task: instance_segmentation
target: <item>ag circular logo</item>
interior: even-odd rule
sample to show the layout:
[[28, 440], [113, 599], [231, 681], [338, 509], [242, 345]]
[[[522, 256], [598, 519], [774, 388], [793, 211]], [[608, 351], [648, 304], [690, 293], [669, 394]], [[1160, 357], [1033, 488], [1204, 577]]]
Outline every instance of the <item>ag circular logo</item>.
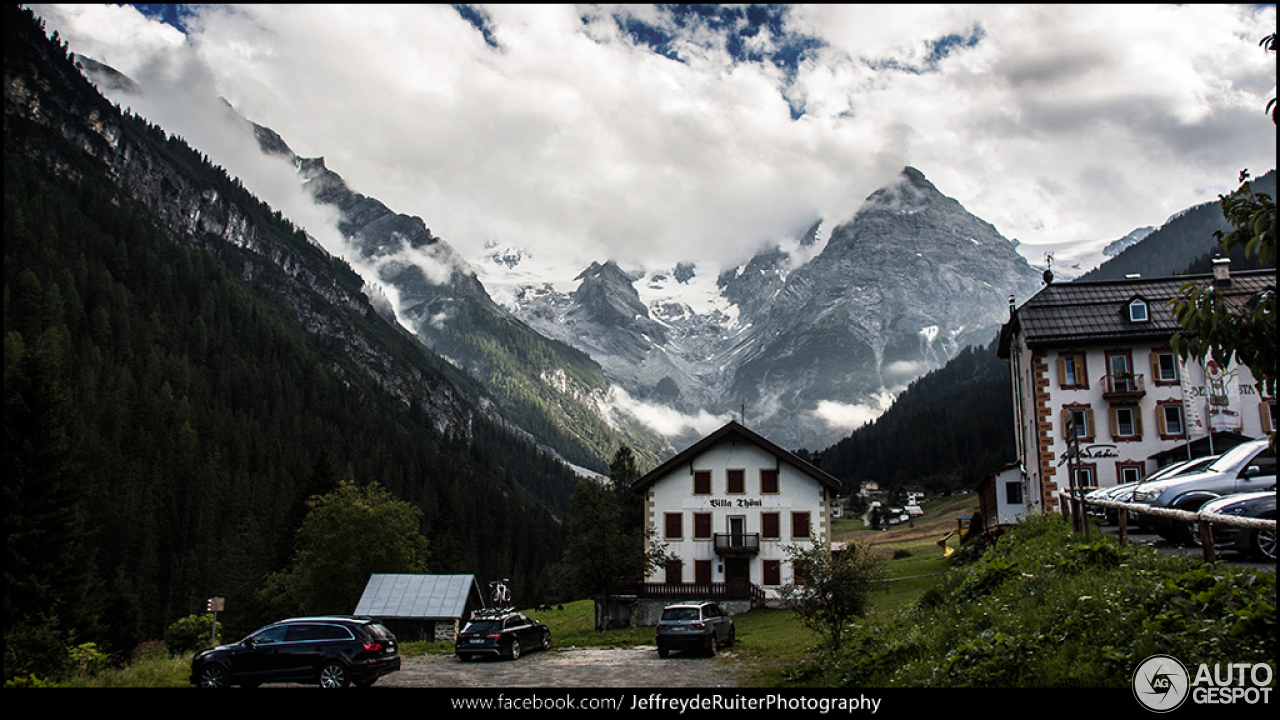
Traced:
[[1149, 710], [1162, 713], [1174, 710], [1184, 702], [1188, 695], [1189, 675], [1180, 661], [1168, 655], [1154, 655], [1143, 661], [1135, 671], [1132, 681], [1134, 694], [1138, 701]]

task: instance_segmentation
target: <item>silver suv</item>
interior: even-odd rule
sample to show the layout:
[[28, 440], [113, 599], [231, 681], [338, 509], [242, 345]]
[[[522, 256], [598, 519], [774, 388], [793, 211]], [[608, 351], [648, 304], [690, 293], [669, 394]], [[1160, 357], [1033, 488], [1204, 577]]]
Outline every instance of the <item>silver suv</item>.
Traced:
[[736, 632], [732, 618], [713, 602], [669, 604], [663, 611], [656, 629], [656, 643], [659, 656], [665, 658], [671, 650], [681, 650], [700, 649], [714, 656], [720, 647], [732, 645], [735, 641]]
[[[1152, 506], [1195, 512], [1208, 501], [1230, 494], [1274, 489], [1276, 482], [1276, 459], [1267, 439], [1263, 438], [1241, 444], [1225, 453], [1199, 473], [1177, 476], [1141, 485], [1134, 491], [1133, 502]], [[1194, 544], [1197, 530], [1193, 524], [1150, 515], [1141, 515], [1142, 524], [1167, 539], [1184, 544]]]

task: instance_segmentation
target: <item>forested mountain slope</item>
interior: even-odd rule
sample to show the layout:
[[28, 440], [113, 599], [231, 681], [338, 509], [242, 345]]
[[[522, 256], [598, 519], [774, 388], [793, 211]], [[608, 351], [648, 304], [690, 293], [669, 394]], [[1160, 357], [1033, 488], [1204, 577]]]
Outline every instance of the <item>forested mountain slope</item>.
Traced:
[[308, 497], [346, 480], [380, 485], [422, 511], [422, 531], [431, 543], [430, 570], [510, 578], [521, 599], [541, 598], [563, 546], [560, 525], [576, 476], [508, 430], [500, 416], [483, 410], [484, 391], [372, 311], [357, 276], [186, 143], [104, 101], [82, 78], [56, 37], [48, 39], [30, 11], [5, 8], [4, 220], [5, 444], [5, 591], [6, 677], [71, 641], [94, 641], [119, 654], [160, 635], [170, 621], [204, 609], [205, 597], [226, 596], [225, 637], [265, 623], [254, 596], [266, 575], [287, 565]]
[[994, 341], [985, 347], [968, 346], [942, 367], [914, 381], [877, 420], [857, 430], [820, 454], [823, 469], [841, 480], [844, 492], [856, 492], [863, 481], [876, 481], [884, 491], [910, 484], [919, 485], [937, 494], [974, 489], [984, 475], [1013, 461], [1015, 450], [1008, 364], [996, 356]]

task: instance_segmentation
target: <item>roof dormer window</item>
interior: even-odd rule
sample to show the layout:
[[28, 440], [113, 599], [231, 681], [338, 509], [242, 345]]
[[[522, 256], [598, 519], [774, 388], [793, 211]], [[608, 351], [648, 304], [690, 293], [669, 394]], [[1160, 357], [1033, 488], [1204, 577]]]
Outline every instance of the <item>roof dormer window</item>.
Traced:
[[1130, 321], [1135, 323], [1146, 322], [1149, 320], [1148, 306], [1146, 301], [1140, 298], [1134, 298], [1128, 305], [1128, 316]]

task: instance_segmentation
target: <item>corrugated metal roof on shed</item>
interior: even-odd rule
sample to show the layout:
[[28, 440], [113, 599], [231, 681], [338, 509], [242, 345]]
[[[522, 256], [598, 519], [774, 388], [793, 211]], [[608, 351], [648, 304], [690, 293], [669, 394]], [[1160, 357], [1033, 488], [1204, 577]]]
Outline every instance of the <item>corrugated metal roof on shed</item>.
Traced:
[[480, 594], [474, 576], [469, 574], [463, 575], [372, 574], [355, 610], [355, 614], [384, 618], [458, 618], [464, 616], [469, 595], [473, 588]]

